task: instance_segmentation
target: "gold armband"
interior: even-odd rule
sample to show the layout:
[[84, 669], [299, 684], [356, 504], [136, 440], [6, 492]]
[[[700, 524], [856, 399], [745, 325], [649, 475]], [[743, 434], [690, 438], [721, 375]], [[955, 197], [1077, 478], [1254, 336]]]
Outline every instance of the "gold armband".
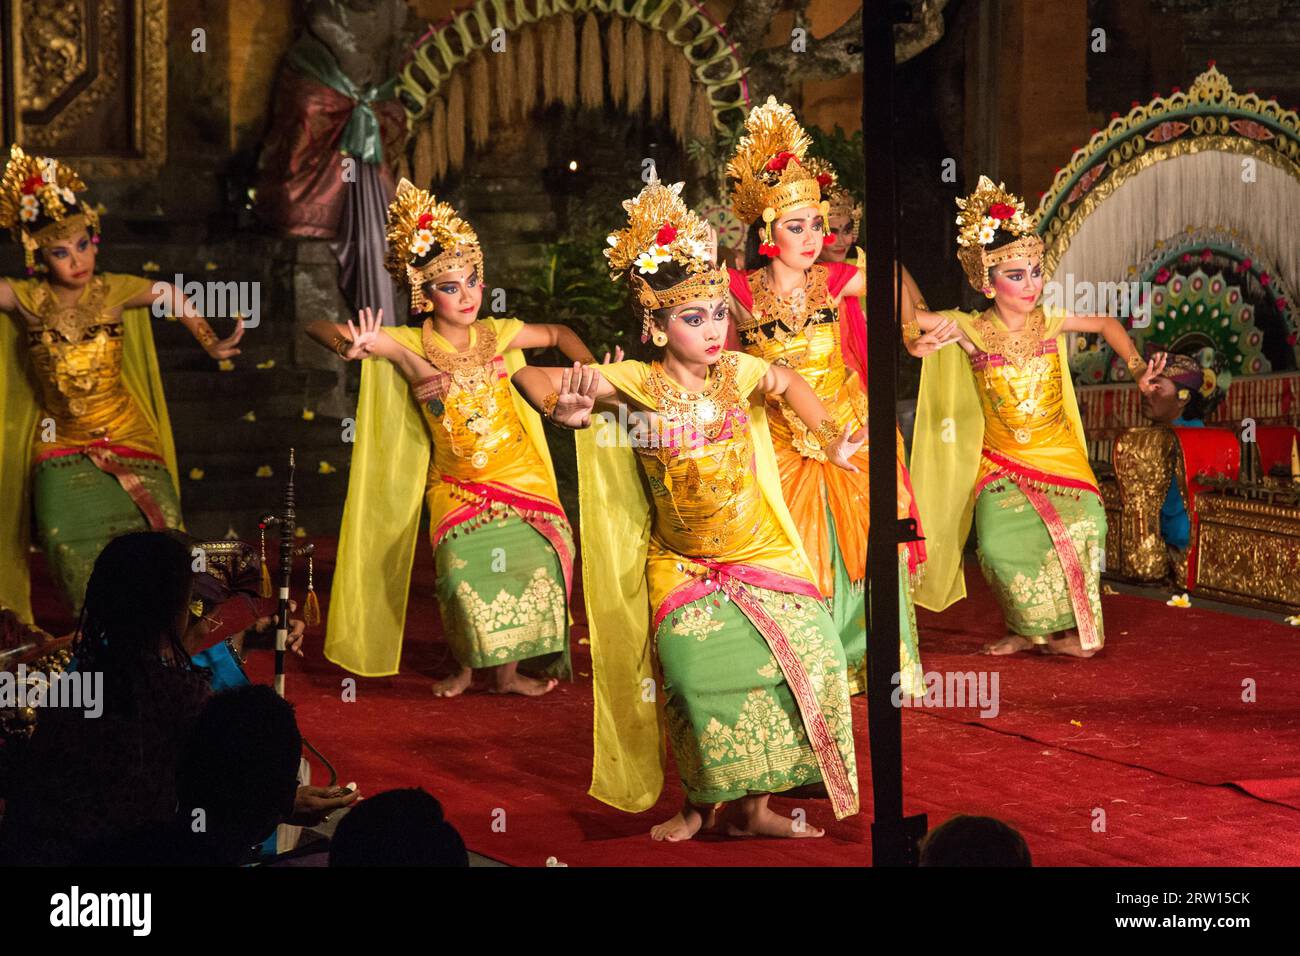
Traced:
[[815, 429], [811, 433], [817, 440], [821, 448], [825, 449], [840, 437], [841, 431], [833, 418], [827, 418]]

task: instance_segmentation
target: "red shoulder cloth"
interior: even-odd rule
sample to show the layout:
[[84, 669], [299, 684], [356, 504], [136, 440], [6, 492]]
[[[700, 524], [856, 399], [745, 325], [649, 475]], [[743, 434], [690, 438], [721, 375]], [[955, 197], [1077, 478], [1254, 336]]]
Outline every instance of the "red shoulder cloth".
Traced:
[[827, 286], [829, 292], [832, 297], [837, 297], [853, 276], [859, 271], [856, 265], [846, 262], [839, 262], [827, 261], [818, 263], [828, 269]]

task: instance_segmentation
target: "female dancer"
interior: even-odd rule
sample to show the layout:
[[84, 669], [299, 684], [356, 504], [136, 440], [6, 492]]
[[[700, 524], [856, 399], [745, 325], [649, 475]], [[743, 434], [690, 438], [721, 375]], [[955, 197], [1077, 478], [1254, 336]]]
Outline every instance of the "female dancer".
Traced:
[[558, 426], [586, 429], [594, 406], [619, 418], [578, 434], [584, 577], [595, 683], [595, 749], [592, 796], [632, 813], [653, 807], [663, 786], [661, 707], [687, 796], [682, 811], [650, 831], [654, 840], [687, 840], [703, 826], [721, 823], [731, 835], [820, 836], [823, 831], [777, 815], [767, 807], [769, 796], [822, 782], [838, 819], [858, 811], [856, 770], [844, 654], [783, 502], [763, 405], [768, 396], [784, 396], [833, 463], [844, 469], [864, 438], [835, 423], [804, 381], [788, 370], [723, 348], [727, 324], [726, 271], [714, 268], [708, 228], [679, 199], [680, 188], [653, 181], [625, 206], [629, 225], [612, 235], [606, 253], [616, 280], [625, 271], [642, 318], [642, 340], [650, 336], [663, 355], [652, 363], [626, 361], [584, 369], [522, 368], [514, 378], [522, 392]]
[[0, 344], [0, 592], [0, 602], [31, 620], [27, 550], [29, 507], [34, 511], [37, 538], [65, 601], [78, 611], [96, 558], [110, 538], [129, 531], [179, 527], [181, 521], [175, 452], [150, 325], [150, 311], [176, 315], [214, 360], [239, 355], [242, 320], [230, 337], [221, 340], [176, 286], [135, 276], [96, 273], [99, 233], [98, 215], [79, 194], [87, 188], [78, 174], [58, 160], [28, 155], [14, 144], [0, 186], [0, 222], [24, 247], [28, 271], [45, 273], [44, 278], [0, 279]]
[[[840, 425], [865, 428], [867, 420], [865, 324], [855, 299], [865, 293], [865, 273], [844, 262], [820, 263], [829, 204], [821, 199], [821, 187], [833, 182], [802, 165], [810, 140], [787, 106], [770, 98], [751, 112], [727, 173], [732, 180], [733, 212], [751, 227], [746, 270], [730, 270], [731, 307], [736, 346], [766, 361], [791, 368], [806, 380]], [[855, 473], [829, 467], [824, 449], [787, 403], [774, 398], [769, 409], [784, 495], [824, 594], [831, 598], [832, 613], [848, 657], [852, 691], [866, 690], [866, 607], [865, 586], [868, 521], [867, 447], [860, 450]], [[911, 593], [926, 553], [917, 541], [899, 548], [901, 688], [913, 696], [924, 692]], [[918, 517], [904, 460], [902, 434], [897, 435], [898, 517]]]
[[1039, 647], [1048, 652], [1090, 658], [1105, 642], [1098, 586], [1106, 531], [1104, 510], [1087, 455], [1082, 426], [1066, 361], [1064, 332], [1099, 332], [1126, 362], [1135, 381], [1148, 369], [1116, 318], [1048, 313], [1038, 304], [1043, 285], [1041, 261], [1043, 246], [1020, 199], [981, 175], [976, 191], [958, 203], [958, 257], [971, 285], [993, 301], [983, 313], [916, 311], [917, 324], [923, 331], [954, 320], [962, 352], [942, 348], [924, 359], [913, 453], [914, 477], [929, 548], [928, 573], [917, 594], [917, 604], [938, 611], [965, 596], [962, 550], [974, 511], [981, 567], [1002, 608], [1009, 634], [984, 650], [999, 655]]
[[316, 321], [307, 332], [346, 359], [384, 359], [364, 362], [348, 493], [342, 524], [325, 647], [326, 658], [364, 677], [397, 674], [411, 571], [423, 500], [428, 504], [442, 628], [458, 665], [454, 674], [434, 684], [434, 695], [452, 697], [469, 688], [475, 668], [491, 668], [490, 690], [535, 696], [548, 692], [557, 682], [520, 675], [519, 662], [530, 661], [555, 673], [568, 672], [567, 596], [570, 592], [574, 551], [570, 525], [559, 502], [552, 466], [539, 419], [512, 390], [508, 374], [525, 364], [521, 349], [556, 346], [575, 361], [594, 361], [573, 332], [558, 325], [528, 325], [516, 319], [478, 318], [483, 295], [482, 254], [475, 232], [449, 206], [403, 179], [389, 210], [389, 271], [410, 286], [413, 312], [426, 316], [421, 327], [380, 328], [382, 313], [361, 312], [358, 325]]

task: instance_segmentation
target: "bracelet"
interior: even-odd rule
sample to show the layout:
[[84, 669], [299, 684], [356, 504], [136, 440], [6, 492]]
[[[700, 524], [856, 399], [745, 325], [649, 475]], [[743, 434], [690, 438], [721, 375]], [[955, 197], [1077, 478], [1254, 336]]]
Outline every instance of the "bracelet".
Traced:
[[347, 359], [347, 353], [350, 349], [353, 343], [351, 339], [339, 334], [333, 343], [333, 350], [341, 357]]
[[217, 336], [205, 322], [200, 322], [195, 331], [195, 335], [200, 345], [206, 349], [218, 340]]
[[910, 344], [916, 341], [922, 335], [922, 331], [917, 321], [914, 318], [911, 322], [904, 322], [902, 330], [905, 344]]
[[1135, 382], [1139, 380], [1142, 374], [1146, 371], [1147, 363], [1141, 359], [1138, 355], [1134, 355], [1127, 360], [1127, 366], [1130, 376]]
[[839, 438], [841, 431], [833, 418], [826, 418], [818, 427], [811, 432], [817, 440], [822, 450], [830, 446], [835, 440]]
[[552, 391], [541, 402], [543, 414], [550, 421], [553, 412], [558, 403], [559, 397], [557, 392]]

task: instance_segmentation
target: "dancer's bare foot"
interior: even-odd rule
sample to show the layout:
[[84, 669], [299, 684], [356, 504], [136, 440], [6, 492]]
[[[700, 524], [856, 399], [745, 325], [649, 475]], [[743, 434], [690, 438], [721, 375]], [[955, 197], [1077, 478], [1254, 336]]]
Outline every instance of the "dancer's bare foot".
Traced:
[[1075, 629], [1064, 631], [1060, 635], [1054, 634], [1049, 637], [1049, 642], [1044, 649], [1047, 654], [1072, 656], [1080, 658], [1089, 658], [1095, 655], [1097, 649], [1083, 649], [1079, 635]]
[[984, 646], [981, 653], [998, 656], [1002, 656], [1028, 650], [1033, 647], [1033, 642], [1023, 635], [1010, 634], [998, 641]]
[[453, 674], [434, 683], [432, 689], [433, 695], [437, 697], [451, 697], [458, 696], [468, 688], [471, 682], [473, 673], [471, 668], [465, 667]]
[[825, 830], [813, 826], [801, 819], [784, 817], [771, 810], [768, 805], [769, 794], [743, 798], [728, 806], [722, 822], [728, 836], [739, 837], [818, 838], [824, 836]]
[[549, 692], [558, 684], [558, 680], [554, 678], [543, 680], [522, 675], [517, 672], [517, 661], [493, 668], [489, 691], [498, 694], [512, 693], [528, 696], [541, 696]]
[[680, 812], [665, 822], [652, 827], [650, 834], [655, 841], [680, 842], [691, 839], [701, 828], [706, 826], [710, 828], [716, 824], [716, 809], [711, 808], [706, 812], [687, 802]]

